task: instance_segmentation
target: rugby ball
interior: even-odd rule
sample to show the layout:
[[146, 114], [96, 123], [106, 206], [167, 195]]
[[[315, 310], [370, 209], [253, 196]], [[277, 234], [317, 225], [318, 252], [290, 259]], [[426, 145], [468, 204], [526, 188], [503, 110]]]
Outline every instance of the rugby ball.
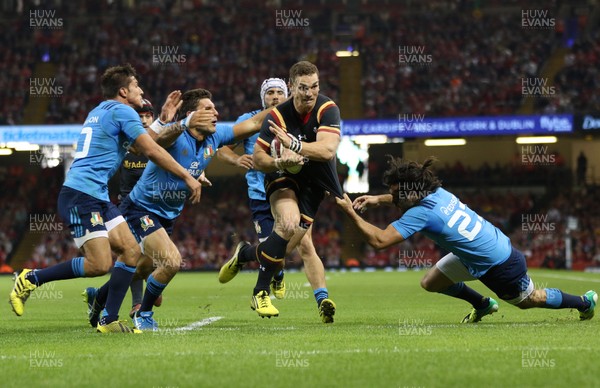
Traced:
[[[284, 152], [293, 152], [285, 147], [279, 140], [276, 136], [271, 142], [270, 149], [271, 157], [275, 159], [281, 158]], [[285, 171], [292, 174], [296, 174], [300, 172], [302, 168], [302, 165], [298, 165], [285, 169]]]

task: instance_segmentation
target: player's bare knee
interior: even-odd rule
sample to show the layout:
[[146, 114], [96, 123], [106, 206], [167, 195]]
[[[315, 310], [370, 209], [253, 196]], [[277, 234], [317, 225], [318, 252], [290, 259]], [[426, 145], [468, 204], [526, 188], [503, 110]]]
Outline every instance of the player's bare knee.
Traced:
[[423, 289], [424, 289], [429, 292], [436, 292], [440, 290], [437, 290], [433, 282], [431, 282], [428, 276], [425, 276], [421, 279], [420, 284]]
[[290, 240], [294, 235], [297, 229], [297, 225], [298, 224], [294, 225], [290, 223], [281, 223], [283, 224], [278, 224], [275, 229], [275, 232], [279, 235], [286, 240]]
[[127, 265], [132, 266], [137, 266], [138, 261], [141, 255], [141, 247], [136, 243], [134, 244], [130, 244], [122, 248], [121, 260]]
[[85, 273], [86, 277], [93, 277], [102, 276], [108, 273], [112, 265], [112, 259], [110, 260], [86, 260], [85, 269]]
[[169, 261], [170, 264], [169, 269], [170, 267], [170, 271], [173, 275], [175, 274], [179, 271], [181, 267], [182, 259], [181, 255], [178, 252], [172, 256]]
[[159, 270], [169, 277], [173, 277], [180, 270], [181, 266], [182, 260], [181, 256], [179, 252], [170, 252], [168, 256], [158, 264]]
[[144, 255], [142, 255], [142, 256], [138, 262], [136, 268], [135, 278], [138, 279], [147, 279], [147, 277], [151, 274], [154, 269], [153, 263], [151, 259], [148, 257]]
[[280, 213], [275, 215], [275, 226], [274, 228], [276, 232], [286, 239], [290, 240], [297, 231], [298, 231], [300, 222], [300, 214], [292, 211], [288, 212]]

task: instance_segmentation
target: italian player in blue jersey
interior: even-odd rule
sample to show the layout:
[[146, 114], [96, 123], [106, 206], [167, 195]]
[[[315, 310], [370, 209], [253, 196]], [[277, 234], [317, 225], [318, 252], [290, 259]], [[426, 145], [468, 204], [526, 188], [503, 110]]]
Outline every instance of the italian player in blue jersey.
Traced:
[[[143, 127], [138, 114], [134, 109], [143, 107], [143, 92], [138, 83], [135, 70], [129, 65], [107, 68], [101, 79], [102, 94], [107, 99], [90, 112], [83, 125], [73, 162], [67, 174], [58, 199], [58, 212], [69, 228], [77, 246], [81, 249], [83, 256], [40, 270], [24, 269], [16, 278], [14, 287], [9, 296], [9, 302], [16, 315], [21, 316], [24, 311], [24, 304], [32, 291], [43, 284], [53, 281], [84, 277], [94, 277], [106, 274], [112, 265], [111, 247], [118, 256], [111, 277], [106, 306], [107, 316], [97, 325], [97, 331], [102, 333], [117, 332], [131, 333], [135, 331], [118, 321], [118, 312], [131, 280], [141, 253], [138, 244], [118, 209], [109, 200], [107, 182], [119, 167], [128, 148], [132, 145], [151, 160], [181, 179], [190, 190], [192, 203], [199, 201], [201, 185], [187, 170], [179, 164], [162, 148], [155, 143]], [[191, 118], [178, 125], [192, 125]]]
[[[555, 309], [577, 308], [581, 321], [593, 318], [598, 297], [596, 292], [590, 290], [581, 296], [568, 294], [556, 288], [536, 289], [528, 274], [524, 255], [511, 245], [510, 239], [498, 229], [466, 206], [454, 195], [441, 187], [441, 183], [430, 168], [435, 159], [429, 158], [422, 164], [389, 156], [389, 168], [384, 174], [384, 182], [389, 188], [390, 194], [358, 197], [353, 203], [346, 194], [343, 199], [336, 198], [336, 202], [348, 215], [370, 245], [377, 249], [385, 248], [403, 241], [419, 231], [449, 252], [430, 269], [421, 281], [421, 286], [426, 290], [465, 300], [473, 306], [473, 310], [463, 319], [464, 324], [478, 322], [485, 316], [498, 311], [498, 304], [494, 299], [482, 296], [463, 282], [478, 279], [501, 299], [522, 309], [537, 307]], [[389, 225], [383, 230], [365, 221], [356, 213], [380, 204], [394, 205], [404, 212], [401, 218]]]
[[[156, 301], [181, 267], [182, 259], [177, 247], [170, 238], [177, 217], [181, 214], [189, 192], [183, 180], [149, 161], [141, 177], [127, 197], [121, 203], [119, 208], [139, 242], [143, 255], [137, 267], [138, 275], [142, 278], [147, 278], [147, 285], [139, 311], [135, 312], [134, 323], [137, 329], [144, 331], [158, 331], [158, 323], [154, 320], [152, 308]], [[217, 124], [218, 113], [211, 99], [211, 93], [204, 89], [193, 89], [182, 94], [182, 104], [178, 114], [180, 118], [187, 117], [196, 111], [208, 112], [212, 117], [210, 125], [197, 129], [168, 126], [162, 130], [156, 141], [166, 149], [171, 156], [195, 178], [200, 179], [218, 148], [241, 140], [259, 131], [267, 111], [235, 125]], [[97, 319], [97, 315], [105, 302], [106, 289], [110, 286], [106, 284], [98, 290], [93, 310], [90, 314], [90, 321]]]
[[[249, 203], [255, 228], [260, 242], [266, 240], [271, 233], [274, 225], [274, 221], [269, 202], [267, 201], [264, 183], [265, 174], [253, 168], [252, 156], [255, 144], [259, 136], [258, 133], [243, 141], [244, 155], [239, 155], [232, 150], [238, 145], [220, 148], [217, 153], [218, 158], [233, 165], [247, 169], [246, 178], [248, 186]], [[322, 301], [329, 298], [323, 264], [315, 249], [312, 239], [312, 225], [311, 225], [297, 247], [304, 264], [304, 270], [313, 290], [318, 308]], [[289, 95], [285, 81], [279, 78], [270, 78], [264, 80], [261, 86], [260, 95], [263, 108], [274, 107], [286, 100]], [[270, 285], [271, 291], [278, 300], [285, 297], [285, 286], [283, 269], [273, 277]], [[228, 267], [224, 266], [219, 275], [220, 282], [225, 283], [232, 279], [229, 275]], [[257, 114], [261, 110], [255, 110], [239, 117], [236, 122], [240, 122]], [[324, 323], [333, 323], [333, 317], [321, 314]], [[234, 276], [244, 265], [238, 262]]]

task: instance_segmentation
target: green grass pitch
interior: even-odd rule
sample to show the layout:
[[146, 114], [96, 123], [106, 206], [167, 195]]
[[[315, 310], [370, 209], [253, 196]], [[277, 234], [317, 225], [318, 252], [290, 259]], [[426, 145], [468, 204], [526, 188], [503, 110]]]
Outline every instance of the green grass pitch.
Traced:
[[[138, 335], [98, 335], [86, 322], [85, 306], [80, 295], [85, 286], [101, 284], [107, 278], [64, 281], [46, 285], [32, 295], [21, 318], [13, 314], [7, 302], [12, 283], [9, 277], [0, 277], [0, 285], [5, 301], [0, 317], [0, 387], [45, 386], [101, 387], [132, 386], [163, 387], [438, 387], [550, 386], [563, 387], [599, 386], [595, 371], [600, 353], [600, 316], [585, 322], [579, 322], [577, 311], [536, 309], [521, 310], [500, 301], [500, 311], [476, 325], [463, 325], [458, 323], [470, 310], [466, 303], [444, 296], [425, 292], [418, 284], [423, 272], [369, 272], [327, 272], [330, 295], [337, 305], [335, 324], [321, 324], [312, 293], [302, 273], [287, 273], [288, 299], [273, 301], [281, 316], [262, 320], [248, 306], [256, 274], [243, 273], [226, 285], [218, 284], [216, 273], [183, 273], [178, 275], [165, 292], [163, 306], [155, 309], [155, 316], [163, 331]], [[571, 293], [581, 294], [590, 289], [600, 290], [600, 274], [537, 270], [529, 272], [538, 287], [555, 287]], [[222, 317], [207, 325], [190, 328], [195, 323], [213, 317]], [[120, 316], [127, 317], [131, 300], [127, 295]], [[489, 291], [479, 282], [470, 282], [474, 288], [489, 295]], [[192, 330], [175, 330], [186, 326]]]

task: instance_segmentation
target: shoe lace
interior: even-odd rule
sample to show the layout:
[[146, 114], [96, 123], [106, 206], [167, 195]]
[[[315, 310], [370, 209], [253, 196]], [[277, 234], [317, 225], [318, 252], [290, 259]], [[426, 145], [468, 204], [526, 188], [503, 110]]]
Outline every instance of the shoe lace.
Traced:
[[265, 292], [264, 294], [257, 296], [257, 304], [258, 304], [260, 308], [268, 307], [270, 303], [269, 304], [270, 300], [269, 297]]

